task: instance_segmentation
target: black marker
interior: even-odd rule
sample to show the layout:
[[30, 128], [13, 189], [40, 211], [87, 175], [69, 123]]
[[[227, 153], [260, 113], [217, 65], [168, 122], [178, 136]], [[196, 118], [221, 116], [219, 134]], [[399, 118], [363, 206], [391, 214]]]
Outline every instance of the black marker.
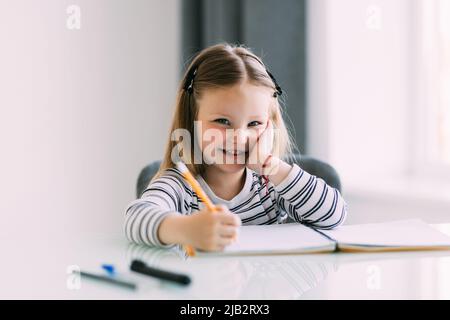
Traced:
[[148, 266], [143, 262], [139, 260], [133, 260], [131, 264], [130, 269], [135, 272], [150, 276], [161, 279], [175, 282], [184, 285], [188, 285], [191, 281], [190, 277], [183, 274], [179, 274], [171, 272], [158, 269]]

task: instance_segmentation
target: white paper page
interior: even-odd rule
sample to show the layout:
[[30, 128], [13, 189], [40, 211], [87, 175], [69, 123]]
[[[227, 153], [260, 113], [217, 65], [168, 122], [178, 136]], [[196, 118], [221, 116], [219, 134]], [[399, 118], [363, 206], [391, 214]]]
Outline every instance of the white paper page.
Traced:
[[269, 254], [278, 253], [302, 253], [318, 251], [333, 251], [335, 248], [335, 243], [324, 236], [309, 228], [300, 224], [294, 223], [285, 224], [246, 226], [241, 226], [237, 242], [227, 247], [221, 254], [254, 254], [265, 253]]
[[410, 247], [422, 247], [445, 246], [450, 246], [450, 237], [440, 232], [419, 219], [407, 220], [380, 223], [357, 225], [342, 226], [336, 229], [320, 231], [336, 240], [340, 244], [363, 246]]

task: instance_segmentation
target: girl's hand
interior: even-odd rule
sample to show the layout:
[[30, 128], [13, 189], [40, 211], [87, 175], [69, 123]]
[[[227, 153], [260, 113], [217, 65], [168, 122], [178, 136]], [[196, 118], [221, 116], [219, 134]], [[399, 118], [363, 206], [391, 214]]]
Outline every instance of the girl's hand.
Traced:
[[218, 205], [216, 211], [210, 211], [206, 208], [190, 216], [186, 219], [185, 232], [185, 244], [189, 244], [198, 249], [206, 251], [222, 251], [227, 246], [233, 243], [237, 238], [238, 230], [241, 225], [241, 221], [238, 216], [229, 211], [227, 207], [223, 205]]
[[274, 133], [272, 121], [269, 119], [265, 129], [262, 133], [258, 138], [253, 148], [249, 153], [248, 160], [247, 158], [246, 166], [250, 169], [260, 174], [267, 174], [263, 168], [264, 163], [269, 164], [272, 151], [273, 147]]

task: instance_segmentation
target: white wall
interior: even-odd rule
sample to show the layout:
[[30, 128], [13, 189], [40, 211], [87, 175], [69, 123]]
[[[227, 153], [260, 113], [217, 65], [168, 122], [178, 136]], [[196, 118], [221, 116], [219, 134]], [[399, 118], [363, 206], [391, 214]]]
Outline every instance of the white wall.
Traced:
[[[416, 1], [408, 0], [314, 0], [308, 2], [308, 50], [309, 101], [308, 128], [310, 153], [331, 163], [338, 171], [343, 181], [344, 193], [350, 209], [349, 222], [360, 222], [398, 219], [408, 217], [419, 217], [432, 222], [450, 221], [450, 194], [441, 196], [442, 186], [431, 182], [428, 189], [420, 182], [410, 180], [412, 158], [415, 141], [414, 111], [417, 107], [415, 81], [416, 34], [414, 5]], [[439, 206], [435, 203], [436, 198], [440, 198]], [[419, 187], [426, 190], [420, 192]]]
[[[69, 230], [80, 236], [85, 232], [121, 232], [124, 208], [134, 197], [136, 179], [140, 169], [152, 159], [161, 159], [175, 97], [179, 68], [179, 0], [164, 1], [76, 0], [0, 1], [0, 81], [1, 95], [0, 139], [2, 150], [1, 170], [2, 182], [0, 211], [2, 215], [0, 235], [18, 238], [25, 234], [27, 242], [32, 243], [34, 237], [51, 239], [51, 235], [64, 236]], [[81, 8], [81, 30], [69, 30], [66, 26], [67, 17], [66, 8], [73, 3]]]
[[[407, 152], [407, 124], [404, 118], [408, 111], [409, 96], [408, 75], [410, 38], [409, 29], [410, 9], [407, 0], [386, 0], [382, 1], [348, 0], [334, 1], [320, 0], [309, 2], [309, 9], [311, 13], [309, 36], [311, 45], [309, 63], [312, 80], [310, 94], [311, 112], [310, 130], [311, 136], [310, 145], [313, 153], [331, 160], [345, 179], [357, 179], [362, 176], [378, 176], [401, 172]], [[381, 29], [370, 29], [370, 7], [376, 5], [381, 11]], [[327, 127], [325, 135], [314, 127], [323, 111], [327, 113], [327, 120], [321, 125]], [[322, 146], [323, 139], [327, 140], [325, 151]]]

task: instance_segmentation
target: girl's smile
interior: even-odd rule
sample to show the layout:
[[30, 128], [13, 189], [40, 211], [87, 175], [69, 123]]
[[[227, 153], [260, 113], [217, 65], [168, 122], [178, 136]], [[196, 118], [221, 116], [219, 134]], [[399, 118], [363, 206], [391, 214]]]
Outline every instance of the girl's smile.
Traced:
[[248, 152], [241, 150], [229, 150], [219, 149], [224, 155], [226, 159], [223, 163], [230, 164], [244, 164], [246, 161], [248, 157]]

